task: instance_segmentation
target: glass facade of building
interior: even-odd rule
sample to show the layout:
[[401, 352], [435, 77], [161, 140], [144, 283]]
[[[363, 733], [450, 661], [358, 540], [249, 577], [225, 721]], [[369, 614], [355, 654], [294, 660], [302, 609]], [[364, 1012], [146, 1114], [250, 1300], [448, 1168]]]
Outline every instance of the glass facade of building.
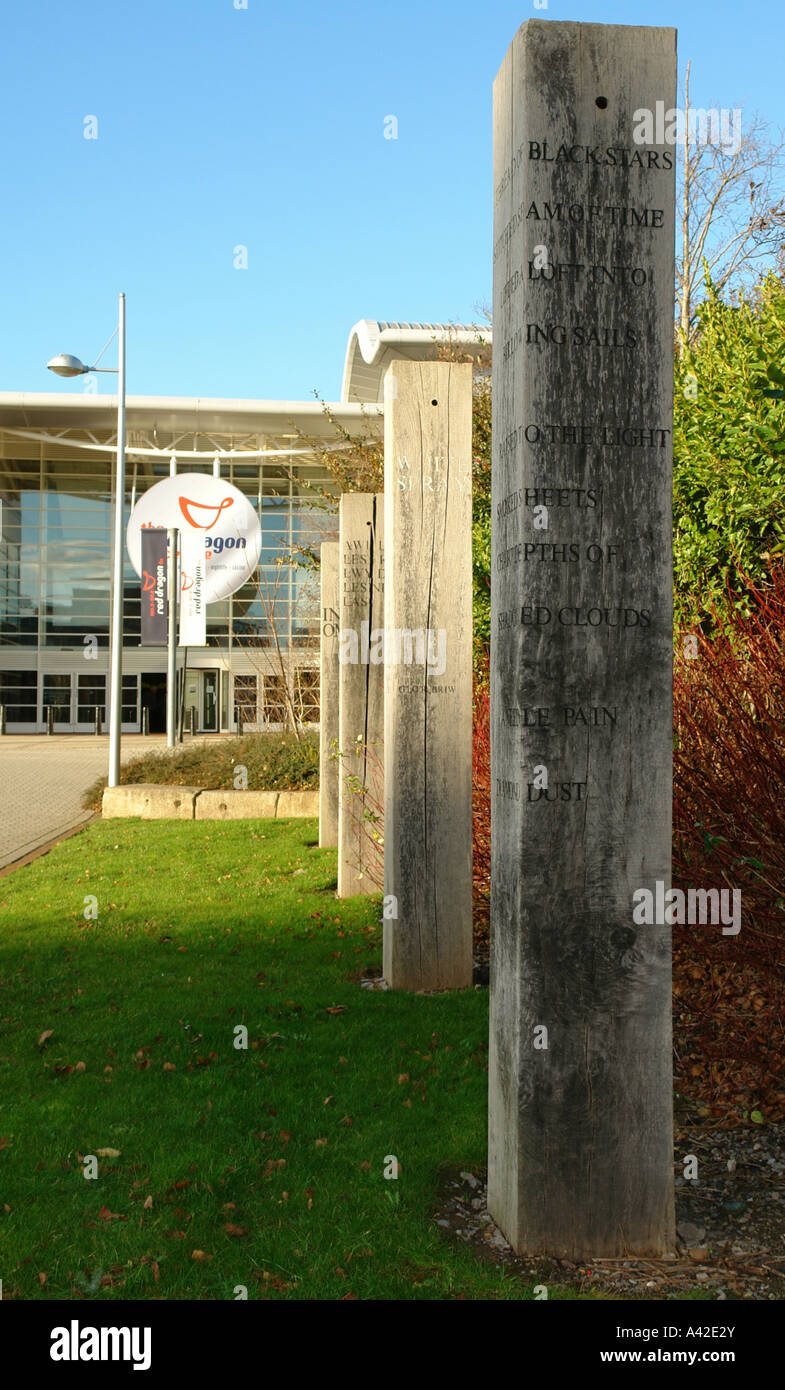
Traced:
[[[107, 696], [113, 501], [111, 457], [105, 453], [27, 442], [12, 454], [13, 443], [6, 437], [0, 462], [3, 537], [0, 541], [0, 698], [8, 732], [43, 731], [51, 709], [55, 729], [88, 732], [105, 718]], [[281, 682], [289, 682], [307, 718], [318, 718], [318, 572], [292, 562], [337, 534], [336, 512], [317, 498], [330, 489], [327, 476], [313, 458], [288, 466], [262, 457], [240, 462], [235, 458], [221, 461], [221, 476], [246, 494], [260, 517], [263, 550], [257, 574], [230, 598], [207, 607], [207, 646], [188, 653], [187, 674], [182, 678], [186, 712], [193, 708], [196, 729], [234, 730], [238, 714], [246, 725], [268, 722], [281, 705]], [[160, 731], [165, 699], [166, 649], [140, 647], [140, 584], [124, 549], [123, 637], [124, 652], [123, 729], [141, 731], [145, 707], [152, 732]], [[135, 500], [170, 471], [167, 458], [135, 460], [130, 452], [127, 466], [125, 524]], [[212, 463], [182, 461], [177, 472], [213, 472]]]

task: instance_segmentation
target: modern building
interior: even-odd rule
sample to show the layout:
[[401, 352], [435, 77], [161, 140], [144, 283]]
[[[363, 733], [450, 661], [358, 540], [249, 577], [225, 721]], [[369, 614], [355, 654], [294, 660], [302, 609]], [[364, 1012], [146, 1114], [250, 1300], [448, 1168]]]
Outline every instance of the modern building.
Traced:
[[[381, 324], [363, 320], [351, 330], [339, 403], [128, 396], [125, 520], [144, 491], [170, 473], [215, 473], [235, 485], [253, 502], [262, 528], [262, 554], [257, 572], [232, 597], [208, 606], [206, 647], [179, 653], [179, 681], [188, 725], [192, 707], [198, 732], [235, 732], [239, 720], [252, 727], [285, 723], [285, 689], [305, 722], [318, 722], [319, 570], [302, 563], [325, 540], [336, 538], [338, 481], [330, 463], [358, 442], [382, 444], [383, 376], [392, 357], [426, 358], [446, 339], [473, 345], [478, 331], [437, 325]], [[8, 734], [44, 732], [50, 717], [57, 732], [92, 732], [97, 717], [105, 730], [108, 689], [112, 526], [117, 397], [96, 394], [90, 377], [83, 393], [0, 393], [0, 701]], [[166, 649], [140, 646], [140, 583], [125, 553], [123, 604], [123, 733], [165, 729]]]

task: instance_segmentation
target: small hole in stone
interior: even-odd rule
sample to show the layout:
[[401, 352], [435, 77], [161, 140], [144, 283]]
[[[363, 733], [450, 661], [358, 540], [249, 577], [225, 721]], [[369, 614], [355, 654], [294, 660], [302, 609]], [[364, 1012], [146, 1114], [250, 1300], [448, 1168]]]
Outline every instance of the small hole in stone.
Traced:
[[434, 406], [438, 405], [438, 401], [436, 399], [432, 399], [432, 405]]
[[608, 103], [607, 98], [601, 96], [597, 97], [595, 103], [598, 108], [603, 110], [607, 108]]

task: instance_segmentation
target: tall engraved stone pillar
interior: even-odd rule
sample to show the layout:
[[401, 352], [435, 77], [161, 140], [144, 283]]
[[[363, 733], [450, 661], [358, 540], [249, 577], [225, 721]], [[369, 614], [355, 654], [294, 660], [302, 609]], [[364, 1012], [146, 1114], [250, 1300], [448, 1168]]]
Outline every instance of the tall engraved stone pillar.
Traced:
[[339, 511], [340, 523], [339, 745], [340, 751], [338, 821], [338, 897], [377, 893], [379, 885], [368, 875], [374, 861], [371, 817], [382, 812], [383, 788], [384, 686], [384, 610], [383, 495], [352, 493], [341, 495]]
[[320, 548], [321, 613], [320, 618], [320, 780], [319, 803], [319, 845], [323, 847], [336, 846], [338, 842], [338, 794], [339, 788], [338, 765], [335, 755], [339, 737], [339, 593], [340, 546], [338, 542], [324, 542]]
[[471, 508], [472, 370], [469, 364], [398, 362], [388, 368], [397, 389], [385, 392], [385, 625], [387, 642], [385, 683], [384, 976], [391, 987], [407, 990], [461, 988], [472, 983], [472, 553]]
[[489, 1210], [518, 1252], [576, 1259], [666, 1253], [674, 1241], [672, 1129], [670, 932], [666, 925], [635, 925], [633, 893], [670, 881], [672, 725], [672, 558], [671, 491], [675, 153], [655, 117], [676, 105], [675, 29], [528, 21], [517, 31], [494, 87], [494, 240], [492, 694], [492, 931], [489, 1108]]

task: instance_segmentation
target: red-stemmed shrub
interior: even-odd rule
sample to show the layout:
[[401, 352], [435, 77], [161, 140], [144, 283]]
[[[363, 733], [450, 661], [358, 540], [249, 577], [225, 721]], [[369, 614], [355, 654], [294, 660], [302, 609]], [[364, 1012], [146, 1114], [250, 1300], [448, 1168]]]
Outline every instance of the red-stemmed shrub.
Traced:
[[771, 1120], [785, 1115], [785, 729], [785, 570], [775, 566], [765, 587], [747, 581], [746, 606], [716, 620], [712, 635], [682, 633], [676, 648], [674, 671], [675, 720], [673, 886], [741, 890], [741, 929], [738, 935], [723, 935], [720, 925], [674, 927], [674, 1033], [678, 1089], [725, 1119], [754, 1114]]
[[490, 808], [491, 796], [490, 755], [490, 693], [487, 678], [475, 681], [473, 713], [473, 897], [475, 952], [478, 959], [487, 959], [489, 947], [491, 840], [490, 832], [491, 822]]
[[[748, 581], [746, 607], [723, 619], [717, 612], [712, 635], [682, 633], [676, 647], [674, 666], [674, 821], [672, 885], [685, 891], [691, 888], [742, 890], [741, 930], [737, 936], [723, 934], [721, 925], [674, 926], [674, 1049], [676, 1089], [708, 1113], [727, 1122], [749, 1118], [775, 1120], [785, 1117], [785, 568], [775, 567], [765, 588]], [[475, 684], [473, 744], [474, 921], [477, 955], [487, 955], [490, 909], [490, 727], [488, 682], [482, 678]]]

